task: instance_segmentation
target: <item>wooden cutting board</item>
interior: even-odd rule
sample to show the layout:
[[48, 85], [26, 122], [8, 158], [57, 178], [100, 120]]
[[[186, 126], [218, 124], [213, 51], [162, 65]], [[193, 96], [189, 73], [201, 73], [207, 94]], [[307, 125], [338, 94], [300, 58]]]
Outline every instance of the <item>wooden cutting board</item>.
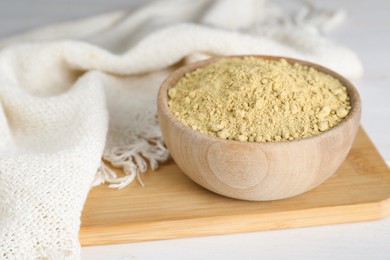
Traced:
[[194, 183], [183, 174], [173, 161], [161, 166], [159, 170], [155, 172], [150, 171], [142, 175], [145, 187], [136, 182], [121, 190], [111, 189], [104, 185], [92, 189], [86, 202], [82, 216], [82, 223], [79, 238], [83, 246], [165, 239], [255, 231], [362, 221], [379, 219], [390, 215], [390, 173], [389, 169], [363, 130], [360, 129], [356, 140], [347, 158], [334, 176], [318, 187], [302, 195], [283, 200], [267, 202], [250, 202], [227, 198], [208, 191]]

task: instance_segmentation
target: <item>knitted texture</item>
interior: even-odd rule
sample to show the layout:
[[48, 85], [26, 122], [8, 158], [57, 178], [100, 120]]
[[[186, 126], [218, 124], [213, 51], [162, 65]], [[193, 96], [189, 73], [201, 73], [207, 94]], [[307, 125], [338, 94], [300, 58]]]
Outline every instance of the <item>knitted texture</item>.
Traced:
[[[133, 12], [121, 11], [84, 20], [46, 27], [0, 41], [0, 160], [0, 259], [78, 259], [80, 249], [78, 239], [81, 211], [91, 185], [97, 185], [108, 181], [112, 187], [123, 188], [148, 168], [157, 169], [159, 162], [168, 159], [168, 152], [163, 143], [156, 119], [156, 92], [163, 79], [174, 69], [183, 64], [216, 55], [251, 54], [280, 55], [303, 59], [322, 64], [350, 77], [359, 76], [362, 71], [361, 64], [353, 52], [328, 40], [323, 34], [343, 19], [344, 13], [318, 10], [309, 6], [298, 6], [297, 11], [289, 13], [265, 1], [249, 0], [238, 1], [234, 0], [167, 0], [153, 3]], [[125, 175], [119, 178], [106, 164], [123, 169]]]

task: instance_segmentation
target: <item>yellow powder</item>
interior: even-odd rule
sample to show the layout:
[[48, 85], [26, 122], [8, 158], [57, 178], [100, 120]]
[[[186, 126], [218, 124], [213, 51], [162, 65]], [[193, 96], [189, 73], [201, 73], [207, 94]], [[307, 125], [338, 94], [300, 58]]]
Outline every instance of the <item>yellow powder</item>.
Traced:
[[290, 64], [284, 59], [272, 61], [251, 57], [243, 58], [226, 58], [186, 74], [168, 92], [169, 99], [168, 104], [172, 112], [181, 122], [197, 131], [224, 139], [255, 142], [285, 141], [299, 139], [316, 135], [333, 127], [346, 117], [351, 109], [350, 102], [346, 89], [337, 79], [311, 68], [297, 64]]

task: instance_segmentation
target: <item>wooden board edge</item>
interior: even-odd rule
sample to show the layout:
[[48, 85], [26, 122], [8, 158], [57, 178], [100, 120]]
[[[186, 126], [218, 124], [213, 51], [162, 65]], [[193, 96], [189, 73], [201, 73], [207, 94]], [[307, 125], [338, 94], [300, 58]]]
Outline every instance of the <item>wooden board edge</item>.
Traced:
[[388, 198], [379, 202], [380, 208], [381, 206], [382, 218], [384, 218], [390, 216], [390, 198]]
[[130, 223], [127, 225], [118, 225], [95, 227], [81, 227], [79, 237], [80, 242], [82, 246], [90, 246], [121, 243], [136, 242], [167, 239], [202, 236], [217, 235], [280, 229], [337, 224], [377, 220], [384, 218], [390, 215], [390, 198], [381, 201], [363, 204], [316, 208], [309, 209], [265, 214], [257, 213], [238, 215], [230, 215], [201, 218], [194, 218], [136, 223]]

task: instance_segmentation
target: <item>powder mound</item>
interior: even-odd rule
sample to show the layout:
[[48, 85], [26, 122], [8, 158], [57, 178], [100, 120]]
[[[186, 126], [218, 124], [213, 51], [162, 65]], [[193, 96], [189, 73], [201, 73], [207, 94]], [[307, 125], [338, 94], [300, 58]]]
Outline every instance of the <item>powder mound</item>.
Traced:
[[225, 139], [255, 142], [267, 142], [295, 140], [317, 135], [337, 125], [348, 115], [351, 108], [350, 101], [346, 88], [335, 78], [309, 67], [298, 64], [289, 64], [285, 59], [275, 60], [267, 60], [254, 57], [246, 57], [242, 58], [225, 58], [186, 74], [168, 92], [168, 105], [174, 116], [186, 125], [205, 134]]

